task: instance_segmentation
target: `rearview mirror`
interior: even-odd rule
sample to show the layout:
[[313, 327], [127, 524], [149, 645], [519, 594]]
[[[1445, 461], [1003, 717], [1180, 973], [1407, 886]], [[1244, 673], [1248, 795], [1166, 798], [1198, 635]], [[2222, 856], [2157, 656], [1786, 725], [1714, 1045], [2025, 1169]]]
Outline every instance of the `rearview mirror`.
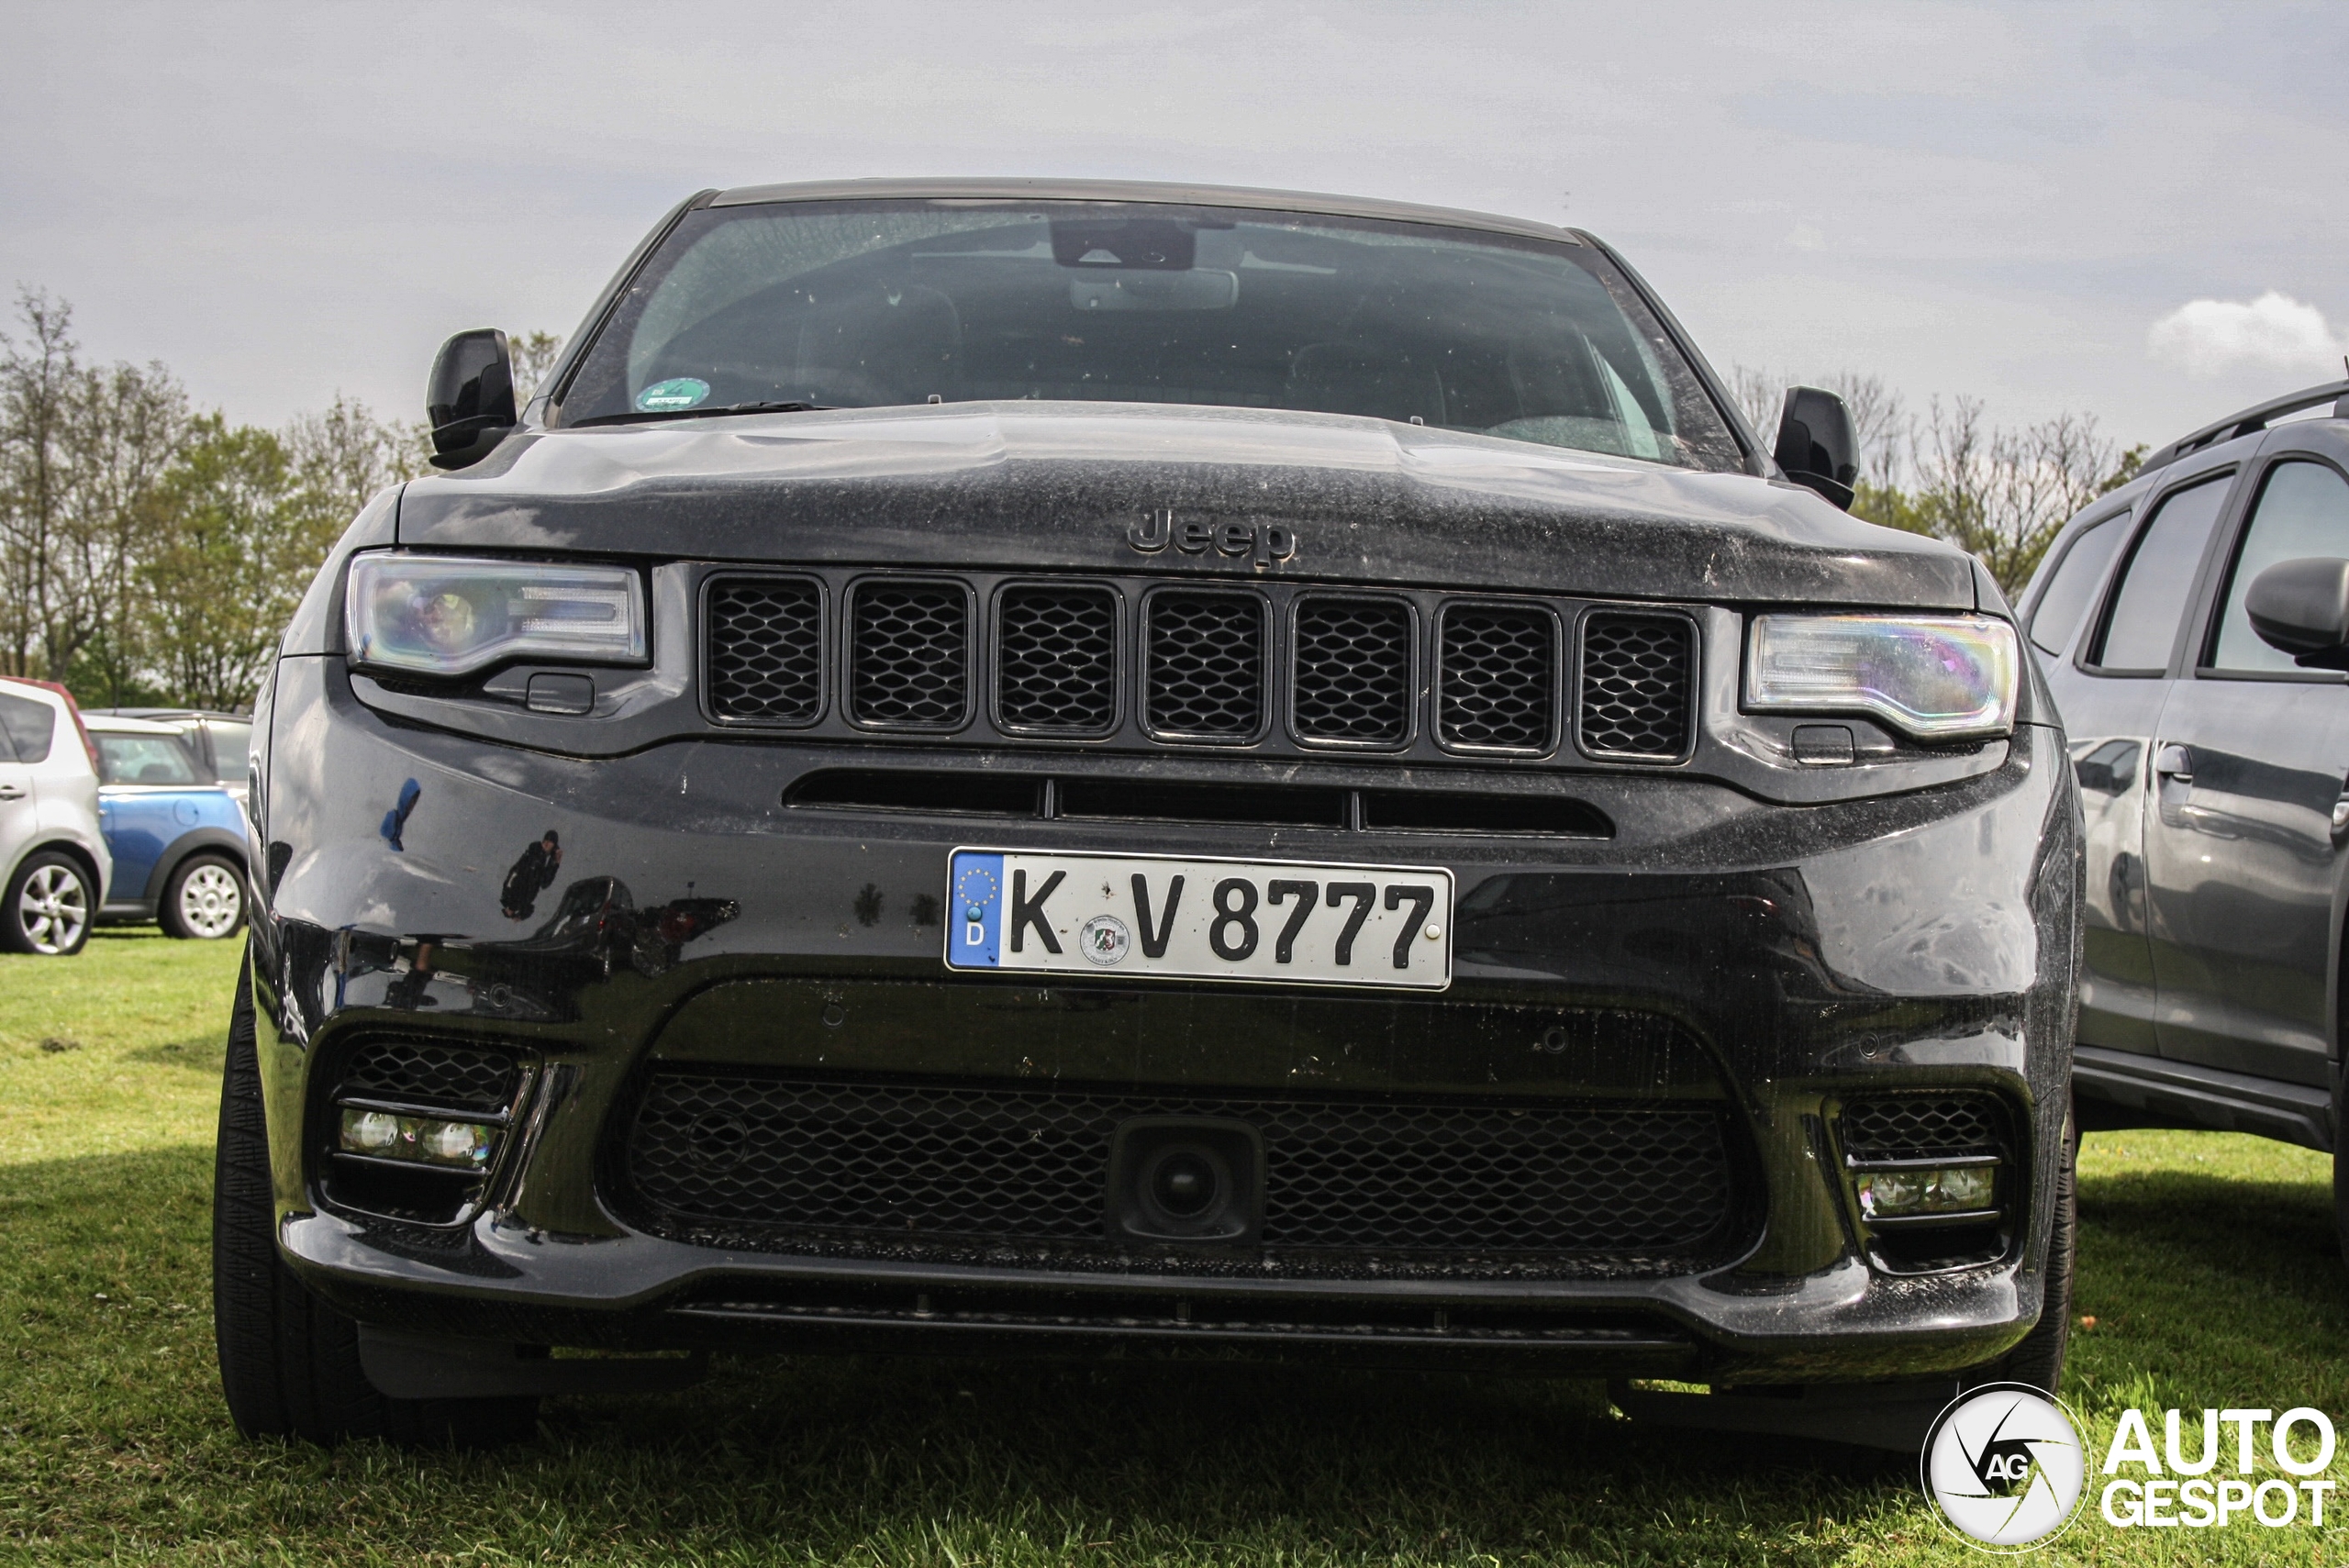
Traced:
[[1820, 388], [1795, 386], [1787, 392], [1774, 453], [1775, 460], [1789, 480], [1812, 489], [1839, 507], [1848, 510], [1854, 501], [1858, 471], [1858, 435], [1849, 411], [1840, 396]]
[[457, 334], [444, 343], [434, 362], [428, 389], [428, 417], [434, 450], [431, 462], [440, 469], [461, 469], [483, 459], [518, 421], [513, 383], [511, 353], [506, 334], [496, 329], [476, 329]]
[[2305, 668], [2349, 669], [2349, 559], [2303, 558], [2279, 562], [2260, 573], [2251, 583], [2244, 603], [2254, 631], [2269, 645], [2292, 656]]

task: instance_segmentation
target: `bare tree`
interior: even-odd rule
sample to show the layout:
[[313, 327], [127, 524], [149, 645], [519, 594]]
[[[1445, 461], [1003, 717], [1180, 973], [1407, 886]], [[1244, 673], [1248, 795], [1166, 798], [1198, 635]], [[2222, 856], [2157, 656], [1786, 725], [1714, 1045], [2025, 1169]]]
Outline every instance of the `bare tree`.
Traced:
[[25, 290], [17, 298], [24, 341], [0, 336], [0, 669], [63, 681], [85, 657], [123, 670], [135, 659], [130, 588], [156, 517], [151, 493], [184, 441], [189, 415], [184, 392], [161, 365], [84, 367], [71, 331], [71, 307], [38, 291]]
[[1862, 482], [1895, 488], [1902, 483], [1912, 423], [1900, 394], [1887, 387], [1881, 377], [1845, 370], [1821, 377], [1810, 384], [1839, 395], [1852, 414], [1859, 441]]
[[332, 522], [324, 542], [328, 545], [377, 492], [387, 486], [428, 473], [429, 434], [420, 421], [413, 424], [378, 418], [367, 406], [339, 393], [324, 412], [298, 415], [281, 433], [293, 480], [321, 527]]
[[2099, 433], [2094, 417], [2064, 413], [2034, 426], [2011, 428], [1987, 425], [1979, 399], [1958, 397], [1945, 405], [1936, 397], [1919, 428], [1914, 450], [1919, 489], [1916, 504], [1932, 532], [1975, 553], [2009, 595], [2021, 592], [2064, 522], [2094, 497], [2118, 461], [2115, 444]]
[[535, 331], [526, 334], [508, 334], [508, 341], [513, 361], [513, 381], [518, 407], [525, 406], [540, 388], [556, 363], [564, 343], [563, 337], [543, 331]]
[[1841, 396], [1852, 415], [1859, 439], [1861, 482], [1887, 488], [1902, 482], [1912, 422], [1899, 394], [1888, 388], [1881, 377], [1845, 370], [1801, 381], [1741, 364], [1731, 367], [1730, 390], [1758, 435], [1766, 443], [1775, 440], [1787, 388], [1798, 384], [1820, 387]]

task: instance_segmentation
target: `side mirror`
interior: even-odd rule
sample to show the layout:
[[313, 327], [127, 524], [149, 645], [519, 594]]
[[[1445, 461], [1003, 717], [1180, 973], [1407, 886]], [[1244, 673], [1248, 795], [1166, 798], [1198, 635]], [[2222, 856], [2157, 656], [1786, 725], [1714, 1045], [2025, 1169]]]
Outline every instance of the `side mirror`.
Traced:
[[1789, 480], [1812, 489], [1839, 507], [1848, 510], [1853, 502], [1858, 473], [1859, 442], [1855, 426], [1843, 401], [1834, 394], [1819, 388], [1796, 386], [1787, 392], [1774, 452], [1775, 460]]
[[476, 329], [457, 334], [445, 342], [435, 360], [428, 388], [428, 417], [434, 450], [431, 462], [440, 469], [462, 469], [488, 455], [507, 430], [518, 423], [507, 337], [497, 329]]
[[2244, 602], [2253, 630], [2272, 647], [2291, 655], [2304, 667], [2349, 670], [2349, 559], [2305, 558], [2281, 562], [2260, 573], [2251, 583]]

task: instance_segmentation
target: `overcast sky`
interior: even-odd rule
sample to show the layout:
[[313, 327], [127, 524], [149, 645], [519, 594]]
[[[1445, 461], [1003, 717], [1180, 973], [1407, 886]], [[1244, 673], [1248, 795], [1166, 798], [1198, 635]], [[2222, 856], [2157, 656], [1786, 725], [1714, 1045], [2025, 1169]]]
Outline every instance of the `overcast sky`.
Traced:
[[2007, 421], [2086, 410], [2121, 439], [2160, 442], [2255, 398], [2339, 375], [2349, 323], [2349, 5], [145, 5], [0, 3], [0, 278], [67, 297], [92, 355], [161, 361], [234, 418], [274, 422], [344, 391], [410, 417], [438, 341], [473, 325], [568, 331], [634, 240], [676, 199], [698, 187], [864, 174], [1071, 174], [1246, 183], [1429, 201], [1585, 226], [1616, 243], [1653, 280], [1717, 364], [1879, 373], [1910, 398], [1972, 393]]

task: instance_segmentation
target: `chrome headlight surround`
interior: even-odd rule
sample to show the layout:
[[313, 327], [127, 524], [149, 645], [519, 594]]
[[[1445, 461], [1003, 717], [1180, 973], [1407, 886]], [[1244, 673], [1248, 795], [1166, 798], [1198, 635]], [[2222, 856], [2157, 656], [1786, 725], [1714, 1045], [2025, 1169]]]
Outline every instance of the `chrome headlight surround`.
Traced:
[[631, 568], [375, 550], [352, 556], [345, 595], [347, 648], [360, 668], [440, 677], [465, 676], [491, 665], [523, 659], [596, 664], [643, 664], [648, 642], [642, 578]]
[[1871, 716], [1920, 741], [1988, 739], [2012, 733], [2021, 669], [2021, 647], [2012, 624], [1988, 617], [1871, 614], [1766, 614], [1753, 617], [1749, 629], [1743, 702], [1748, 711]]

